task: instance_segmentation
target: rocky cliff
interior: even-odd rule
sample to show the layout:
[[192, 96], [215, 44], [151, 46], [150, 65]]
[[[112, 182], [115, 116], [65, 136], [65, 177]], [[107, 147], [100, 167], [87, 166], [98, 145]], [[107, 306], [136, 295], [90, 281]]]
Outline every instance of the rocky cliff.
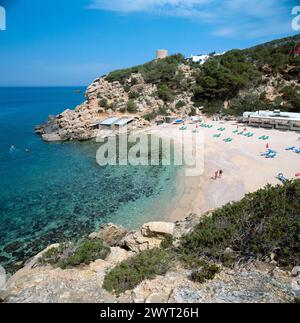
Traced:
[[[171, 102], [166, 102], [160, 98], [157, 85], [145, 81], [141, 73], [131, 73], [122, 83], [119, 81], [109, 81], [106, 76], [101, 77], [95, 80], [86, 90], [86, 101], [73, 110], [68, 109], [57, 116], [50, 116], [46, 123], [35, 128], [36, 132], [42, 135], [43, 139], [47, 141], [84, 140], [93, 138], [99, 135], [99, 130], [95, 125], [110, 116], [115, 116], [120, 117], [129, 116], [136, 119], [129, 129], [138, 129], [149, 125], [150, 119], [146, 117], [150, 114], [172, 114], [175, 110], [177, 102], [186, 107], [181, 113], [190, 111], [193, 105], [191, 100], [192, 92], [186, 92], [178, 93]], [[178, 64], [174, 75], [183, 75], [183, 81], [191, 78], [192, 70], [188, 65], [182, 64]]]

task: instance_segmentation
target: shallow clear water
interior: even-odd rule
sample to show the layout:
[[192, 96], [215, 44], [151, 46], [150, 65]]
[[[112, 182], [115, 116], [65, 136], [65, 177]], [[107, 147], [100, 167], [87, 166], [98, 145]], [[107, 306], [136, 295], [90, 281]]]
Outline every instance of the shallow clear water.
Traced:
[[[96, 162], [96, 153], [100, 143], [93, 142], [44, 143], [33, 131], [34, 126], [44, 121], [49, 114], [56, 114], [67, 108], [73, 108], [84, 100], [83, 94], [75, 94], [73, 88], [0, 88], [0, 264], [10, 270], [15, 270], [17, 262], [23, 262], [52, 243], [78, 238], [91, 232], [103, 223], [112, 222], [131, 228], [136, 228], [147, 220], [162, 219], [165, 215], [168, 201], [178, 194], [176, 180], [179, 173], [178, 168], [170, 166], [137, 166], [112, 166], [100, 167]], [[16, 151], [10, 152], [11, 145], [15, 145]], [[26, 153], [24, 148], [29, 148], [30, 152]]]

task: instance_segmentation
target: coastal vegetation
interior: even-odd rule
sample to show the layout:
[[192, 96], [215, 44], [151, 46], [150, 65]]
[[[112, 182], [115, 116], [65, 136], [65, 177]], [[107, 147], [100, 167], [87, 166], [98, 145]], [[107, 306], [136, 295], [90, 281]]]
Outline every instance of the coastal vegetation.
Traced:
[[118, 265], [112, 270], [106, 274], [104, 281], [103, 286], [107, 291], [111, 292], [113, 291], [118, 294], [125, 292], [127, 290], [133, 289], [138, 285], [145, 279], [152, 279], [158, 275], [162, 275], [166, 274], [171, 267], [173, 258], [172, 253], [162, 248], [155, 248], [155, 249], [144, 251], [137, 255], [125, 261]]
[[191, 276], [190, 274], [190, 279], [195, 282], [202, 283], [200, 284], [205, 283], [206, 280], [210, 280], [214, 279], [215, 275], [219, 273], [221, 271], [220, 267], [214, 264], [210, 264], [204, 263], [203, 264], [199, 269], [192, 271]]
[[56, 265], [63, 269], [65, 269], [77, 266], [83, 264], [87, 265], [94, 261], [98, 259], [105, 259], [109, 255], [110, 251], [110, 247], [101, 239], [97, 240], [92, 240], [86, 239], [81, 242], [76, 244], [72, 243], [59, 245], [58, 247], [53, 247], [48, 250], [44, 253], [40, 259], [40, 263], [44, 265], [47, 264]]
[[211, 216], [204, 218], [198, 226], [189, 234], [182, 238], [180, 249], [180, 254], [184, 262], [193, 266], [201, 259], [212, 261], [220, 262], [227, 266], [230, 266], [238, 262], [244, 262], [257, 259], [263, 261], [269, 260], [272, 254], [279, 265], [291, 267], [299, 264], [300, 260], [300, 181], [295, 180], [287, 183], [283, 186], [278, 186], [274, 187], [269, 185], [263, 189], [245, 196], [241, 201], [229, 204], [221, 208], [214, 211]]
[[[204, 106], [204, 112], [210, 115], [217, 113], [229, 115], [239, 115], [246, 109], [252, 111], [278, 108], [285, 111], [300, 112], [300, 89], [298, 85], [300, 72], [300, 57], [293, 56], [293, 49], [299, 40], [300, 36], [295, 36], [274, 41], [243, 50], [234, 49], [222, 55], [209, 55], [210, 57], [202, 66], [185, 59], [183, 55], [179, 54], [173, 55], [161, 60], [155, 60], [148, 63], [130, 68], [112, 72], [105, 77], [108, 82], [119, 81], [128, 93], [131, 100], [137, 99], [140, 94], [130, 90], [132, 86], [136, 85], [137, 80], [130, 76], [135, 73], [140, 73], [146, 82], [157, 86], [156, 96], [168, 104], [174, 102], [176, 95], [191, 91], [194, 108]], [[184, 65], [190, 68], [192, 72], [189, 78], [179, 69], [179, 65]], [[273, 88], [273, 94], [271, 98], [262, 89], [271, 83]], [[175, 108], [179, 110], [186, 105], [181, 99], [175, 103]], [[159, 113], [151, 115], [153, 111], [149, 111], [146, 115], [148, 120], [154, 119]], [[224, 102], [228, 102], [228, 107], [224, 107]], [[194, 110], [191, 115], [197, 110]]]
[[157, 275], [164, 275], [176, 263], [180, 262], [183, 266], [192, 270], [190, 280], [200, 283], [213, 279], [221, 270], [221, 266], [229, 267], [255, 260], [266, 261], [275, 261], [281, 266], [290, 268], [300, 263], [300, 208], [299, 204], [300, 196], [300, 181], [290, 181], [284, 185], [275, 187], [270, 185], [253, 193], [246, 195], [241, 201], [228, 204], [202, 219], [200, 223], [189, 233], [181, 238], [179, 246], [174, 246], [172, 236], [167, 236], [159, 248], [145, 251], [123, 262], [106, 274], [103, 287], [110, 292], [114, 291], [118, 294], [134, 288], [145, 279], [152, 279]]
[[[251, 111], [279, 108], [283, 110], [298, 112], [300, 111], [300, 94], [299, 87], [291, 86], [282, 88], [280, 84], [274, 89], [279, 92], [278, 98], [282, 94], [285, 102], [279, 102], [275, 100], [269, 101], [264, 99], [256, 90], [259, 86], [263, 86], [267, 79], [275, 79], [279, 78], [291, 81], [299, 82], [299, 76], [300, 58], [294, 56], [292, 52], [297, 41], [300, 35], [280, 40], [243, 50], [232, 50], [221, 56], [211, 57], [203, 66], [196, 80], [197, 85], [194, 89], [194, 101], [196, 106], [204, 106], [207, 113], [212, 114], [216, 112], [222, 112], [227, 114], [240, 115], [242, 111], [241, 107]], [[223, 102], [232, 100], [229, 111], [224, 111]], [[242, 89], [244, 93], [241, 96]], [[249, 101], [249, 97], [253, 99]]]

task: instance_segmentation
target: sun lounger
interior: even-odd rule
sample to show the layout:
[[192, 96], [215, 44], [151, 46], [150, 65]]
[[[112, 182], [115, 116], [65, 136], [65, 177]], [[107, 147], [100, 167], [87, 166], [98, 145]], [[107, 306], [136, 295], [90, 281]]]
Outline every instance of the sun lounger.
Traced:
[[278, 173], [277, 179], [281, 181], [282, 183], [286, 183], [288, 181], [287, 177], [286, 179], [282, 173], [280, 173], [279, 175]]
[[269, 149], [267, 151], [261, 154], [261, 156], [268, 158], [275, 158], [277, 156], [277, 152], [273, 150]]
[[294, 146], [293, 147], [289, 147], [284, 150], [288, 151], [292, 151], [297, 148]]

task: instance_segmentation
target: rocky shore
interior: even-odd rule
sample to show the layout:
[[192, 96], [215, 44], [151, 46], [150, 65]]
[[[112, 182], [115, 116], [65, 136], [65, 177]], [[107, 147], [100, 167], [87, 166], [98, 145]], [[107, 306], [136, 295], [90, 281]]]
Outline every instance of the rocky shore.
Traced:
[[[129, 130], [141, 129], [151, 125], [145, 118], [147, 114], [155, 113], [162, 108], [165, 114], [173, 115], [178, 103], [182, 104], [180, 114], [187, 114], [193, 107], [192, 97], [193, 93], [188, 91], [183, 91], [179, 94], [170, 102], [166, 102], [159, 98], [158, 93], [158, 87], [154, 84], [145, 82], [143, 76], [139, 73], [132, 73], [122, 84], [118, 81], [108, 81], [105, 75], [95, 80], [87, 89], [85, 94], [86, 101], [74, 109], [68, 109], [56, 116], [49, 116], [48, 120], [43, 124], [36, 127], [35, 132], [41, 135], [44, 141], [50, 141], [88, 140], [97, 136], [106, 135], [95, 127], [99, 122], [111, 116], [121, 117], [128, 116], [134, 118], [134, 122], [130, 125]], [[188, 66], [183, 64], [178, 66], [176, 74], [181, 75], [183, 82], [195, 82], [192, 73], [192, 69]]]
[[192, 214], [183, 220], [175, 223], [159, 222], [152, 222], [144, 224], [140, 230], [131, 232], [112, 224], [102, 226], [98, 232], [94, 232], [89, 236], [91, 240], [103, 239], [110, 245], [111, 251], [105, 259], [99, 259], [89, 264], [63, 270], [54, 266], [42, 264], [40, 260], [49, 249], [60, 246], [58, 244], [50, 246], [28, 262], [24, 268], [8, 279], [6, 287], [0, 294], [1, 300], [8, 303], [14, 302], [23, 303], [68, 303], [73, 302], [112, 303], [185, 303], [209, 303], [213, 302], [228, 303], [249, 302], [253, 303], [292, 302], [300, 295], [300, 267], [295, 267], [292, 272], [284, 271], [277, 267], [275, 262], [256, 262], [232, 269], [222, 268], [221, 272], [213, 279], [201, 284], [191, 281], [189, 277], [191, 273], [178, 264], [163, 276], [158, 276], [152, 280], [146, 280], [134, 289], [117, 296], [104, 290], [103, 285], [105, 274], [121, 262], [140, 253], [140, 252], [158, 247], [166, 236], [172, 235], [176, 246], [180, 237], [190, 231], [199, 220], [197, 216]]

